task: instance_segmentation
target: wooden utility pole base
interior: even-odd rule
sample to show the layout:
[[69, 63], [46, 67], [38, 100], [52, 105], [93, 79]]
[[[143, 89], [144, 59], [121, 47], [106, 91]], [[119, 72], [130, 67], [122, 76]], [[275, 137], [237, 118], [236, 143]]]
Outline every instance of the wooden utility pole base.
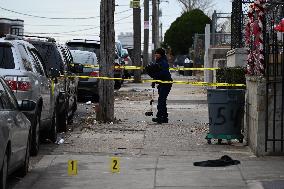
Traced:
[[[100, 67], [100, 76], [107, 77], [113, 77], [113, 69], [115, 58], [115, 41], [114, 22], [114, 18], [115, 0], [101, 0], [100, 15], [100, 63], [99, 61]], [[100, 80], [99, 85], [99, 98], [100, 96], [98, 111], [96, 115], [96, 120], [103, 122], [114, 122], [114, 81], [110, 80]]]

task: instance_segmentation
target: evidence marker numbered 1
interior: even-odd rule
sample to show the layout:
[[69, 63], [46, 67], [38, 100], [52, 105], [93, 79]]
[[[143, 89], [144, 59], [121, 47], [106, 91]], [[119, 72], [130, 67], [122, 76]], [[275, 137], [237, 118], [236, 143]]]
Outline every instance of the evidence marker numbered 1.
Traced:
[[68, 160], [68, 175], [71, 176], [76, 176], [78, 174], [78, 170], [77, 163], [79, 161], [75, 160]]
[[112, 173], [119, 173], [120, 171], [120, 159], [117, 157], [111, 157], [110, 168]]

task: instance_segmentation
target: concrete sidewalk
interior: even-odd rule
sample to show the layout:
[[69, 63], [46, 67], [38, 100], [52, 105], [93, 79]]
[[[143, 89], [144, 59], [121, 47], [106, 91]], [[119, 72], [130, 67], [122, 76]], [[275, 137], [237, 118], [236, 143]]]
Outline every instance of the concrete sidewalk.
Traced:
[[[229, 145], [225, 142], [221, 145], [217, 145], [215, 140], [210, 146], [205, 139], [208, 129], [208, 115], [206, 99], [206, 92], [204, 88], [178, 85], [174, 86], [168, 99], [169, 123], [160, 125], [153, 124], [150, 117], [145, 117], [144, 113], [149, 107], [148, 103], [151, 92], [149, 83], [142, 84], [128, 84], [119, 91], [128, 95], [127, 97], [118, 95], [115, 104], [115, 114], [121, 123], [103, 124], [95, 124], [93, 116], [94, 108], [80, 103], [74, 122], [74, 131], [67, 134], [66, 143], [55, 147], [52, 151], [45, 153], [42, 158], [33, 168], [29, 174], [12, 189], [75, 189], [79, 188], [86, 189], [194, 189], [284, 189], [284, 157], [256, 157], [245, 144], [241, 144], [236, 141]], [[193, 166], [194, 162], [220, 158], [225, 154], [241, 162], [240, 164], [226, 167], [199, 167]], [[67, 160], [78, 160], [78, 176], [67, 176]], [[110, 167], [111, 156], [116, 156], [120, 158], [120, 173], [111, 174]], [[84, 118], [90, 121], [79, 121]]]
[[[200, 153], [191, 152], [185, 156], [133, 157], [120, 157], [120, 173], [111, 173], [110, 168], [110, 156], [86, 155], [48, 155], [43, 158], [26, 178], [14, 188], [19, 189], [48, 189], [52, 188], [61, 189], [75, 189], [79, 188], [90, 189], [98, 188], [111, 189], [151, 189], [168, 188], [166, 189], [184, 188], [205, 189], [203, 188], [222, 189], [228, 189], [262, 188], [279, 189], [284, 187], [284, 158], [274, 157], [242, 159], [241, 164], [232, 166], [215, 168], [205, 167], [196, 167], [192, 165], [194, 161], [206, 160], [212, 158], [216, 155], [205, 154], [201, 155]], [[78, 160], [78, 176], [68, 176], [67, 171], [67, 164], [68, 160]], [[273, 186], [270, 184], [279, 184]]]

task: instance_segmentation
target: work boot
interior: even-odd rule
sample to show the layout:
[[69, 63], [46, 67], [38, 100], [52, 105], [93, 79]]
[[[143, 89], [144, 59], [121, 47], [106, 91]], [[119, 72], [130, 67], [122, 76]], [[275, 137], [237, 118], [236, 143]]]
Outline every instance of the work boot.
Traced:
[[168, 123], [168, 118], [162, 118], [158, 117], [156, 118], [152, 118], [153, 123], [154, 122], [155, 122], [159, 123], [157, 124]]

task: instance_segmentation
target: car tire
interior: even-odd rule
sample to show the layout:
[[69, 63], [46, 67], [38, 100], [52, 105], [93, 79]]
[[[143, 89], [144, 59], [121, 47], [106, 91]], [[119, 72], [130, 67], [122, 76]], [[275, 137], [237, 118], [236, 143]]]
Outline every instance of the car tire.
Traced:
[[62, 113], [57, 112], [57, 119], [58, 117], [57, 122], [58, 120], [57, 124], [58, 122], [57, 127], [59, 132], [65, 132], [67, 131], [68, 119], [68, 113], [66, 105], [66, 103], [64, 109]]
[[118, 90], [119, 89], [121, 88], [122, 82], [118, 80], [116, 80], [114, 85], [114, 89]]
[[99, 95], [97, 94], [93, 96], [92, 100], [96, 103], [100, 102], [99, 101]]
[[18, 172], [18, 176], [22, 177], [26, 176], [29, 170], [30, 160], [30, 137], [29, 137], [27, 142], [27, 146], [26, 151], [24, 165], [23, 163], [22, 167], [19, 168]]
[[2, 167], [0, 171], [0, 189], [6, 189], [6, 184], [8, 172], [8, 157], [6, 152], [3, 160]]
[[58, 123], [58, 119], [57, 115], [58, 116], [56, 112], [56, 106], [53, 114], [52, 121], [52, 122], [49, 134], [49, 137], [48, 137], [52, 142], [56, 142], [57, 138], [58, 125], [57, 121]]
[[131, 77], [131, 76], [128, 70], [125, 70], [124, 73], [124, 77], [122, 78], [126, 79], [130, 79]]
[[77, 101], [78, 103], [77, 97], [78, 99], [77, 95], [74, 99], [73, 109], [73, 113], [77, 111], [78, 106]]
[[34, 122], [33, 123], [32, 132], [31, 149], [31, 154], [32, 156], [36, 156], [37, 155], [39, 151], [40, 139], [40, 112], [37, 112], [35, 116]]

